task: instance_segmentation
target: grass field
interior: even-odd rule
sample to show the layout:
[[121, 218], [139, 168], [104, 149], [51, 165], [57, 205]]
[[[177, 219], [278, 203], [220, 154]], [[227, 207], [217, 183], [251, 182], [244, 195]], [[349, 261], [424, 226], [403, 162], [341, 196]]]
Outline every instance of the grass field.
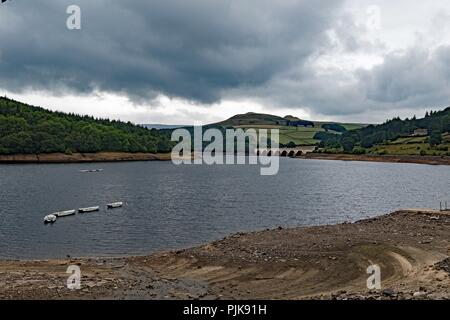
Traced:
[[443, 141], [444, 143], [436, 147], [431, 147], [426, 141], [426, 137], [411, 137], [399, 138], [386, 144], [378, 145], [370, 149], [370, 153], [381, 154], [406, 155], [447, 155], [450, 149], [450, 134], [445, 134], [447, 135], [443, 135]]
[[[297, 145], [313, 145], [318, 143], [321, 141], [313, 139], [313, 138], [316, 133], [322, 131], [326, 131], [321, 127], [328, 122], [315, 122], [315, 128], [307, 127], [309, 128], [301, 127], [292, 127], [276, 125], [253, 124], [245, 125], [233, 126], [236, 128], [241, 128], [246, 129], [250, 128], [259, 129], [280, 129], [280, 144], [288, 144], [289, 142], [293, 142]], [[357, 124], [341, 124], [348, 130], [357, 129], [362, 127], [365, 125]]]
[[313, 139], [313, 138], [316, 133], [320, 131], [325, 131], [320, 127], [311, 128], [297, 127], [298, 128], [292, 127], [272, 125], [244, 125], [242, 126], [237, 126], [234, 128], [240, 128], [247, 129], [251, 128], [258, 129], [279, 129], [279, 142], [282, 144], [287, 144], [292, 141], [297, 145], [312, 145], [317, 143], [320, 141]]

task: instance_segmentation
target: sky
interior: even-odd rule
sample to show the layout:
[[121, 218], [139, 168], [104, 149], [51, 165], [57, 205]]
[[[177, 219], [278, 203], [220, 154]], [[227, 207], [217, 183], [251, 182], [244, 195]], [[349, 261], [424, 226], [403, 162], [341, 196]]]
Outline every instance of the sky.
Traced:
[[[0, 94], [31, 104], [51, 109], [139, 123], [189, 124], [221, 121], [238, 113], [255, 112], [297, 116], [304, 119], [351, 122], [378, 123], [395, 116], [405, 117], [422, 116], [426, 110], [441, 109], [450, 105], [450, 4], [448, 0], [413, 1], [361, 0], [236, 0], [222, 1], [204, 0], [128, 1], [106, 0], [44, 0], [38, 1], [13, 0], [0, 4]], [[68, 29], [66, 20], [73, 18], [67, 8], [73, 4], [80, 8], [80, 29]]]

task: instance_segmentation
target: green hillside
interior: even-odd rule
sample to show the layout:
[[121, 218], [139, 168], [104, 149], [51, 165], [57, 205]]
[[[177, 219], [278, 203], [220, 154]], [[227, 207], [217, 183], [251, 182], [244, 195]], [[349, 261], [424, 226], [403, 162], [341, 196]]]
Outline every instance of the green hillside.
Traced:
[[[336, 123], [311, 121], [314, 125], [313, 127], [297, 126], [289, 126], [286, 121], [307, 121], [291, 115], [283, 117], [268, 114], [254, 113], [247, 113], [233, 116], [231, 118], [221, 122], [213, 124], [212, 126], [216, 126], [238, 128], [272, 129], [280, 129], [280, 144], [285, 145], [292, 143], [296, 145], [312, 145], [319, 144], [320, 140], [316, 139], [315, 136], [317, 132], [325, 132], [328, 130], [324, 126], [334, 124], [338, 124], [347, 130], [351, 130], [363, 128], [366, 125], [355, 123]], [[329, 130], [337, 134], [342, 134], [339, 132]]]
[[450, 145], [449, 133], [450, 129], [450, 107], [440, 111], [433, 111], [426, 114], [424, 118], [419, 119], [415, 118], [402, 120], [398, 117], [387, 121], [380, 125], [372, 125], [356, 130], [348, 131], [340, 135], [335, 134], [330, 132], [318, 134], [314, 137], [320, 140], [321, 152], [328, 152], [337, 153], [341, 152], [350, 153], [388, 154], [399, 155], [449, 155]]
[[382, 155], [386, 154], [397, 155], [432, 155], [439, 156], [450, 155], [449, 151], [450, 149], [450, 134], [445, 132], [442, 136], [442, 142], [438, 145], [434, 146], [430, 145], [428, 137], [406, 138], [399, 138], [395, 140], [373, 146], [373, 147], [368, 149], [367, 153]]
[[0, 101], [0, 154], [19, 154], [66, 153], [73, 153], [78, 152], [87, 153], [104, 151], [119, 152], [167, 152], [171, 151], [170, 133], [147, 129], [129, 122], [113, 121], [105, 119], [96, 119], [92, 117], [49, 111], [39, 107], [32, 106], [2, 97]]

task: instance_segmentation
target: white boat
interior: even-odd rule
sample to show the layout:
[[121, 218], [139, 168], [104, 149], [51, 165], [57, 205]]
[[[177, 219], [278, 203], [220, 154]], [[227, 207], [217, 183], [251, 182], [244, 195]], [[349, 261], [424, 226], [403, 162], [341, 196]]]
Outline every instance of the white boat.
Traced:
[[44, 217], [44, 223], [52, 223], [56, 222], [57, 218], [58, 217], [53, 214], [50, 214]]
[[114, 202], [116, 203], [111, 203], [107, 204], [107, 207], [108, 209], [119, 208], [123, 206], [123, 202]]
[[86, 169], [84, 170], [80, 170], [81, 173], [92, 173], [101, 172], [104, 170], [102, 169]]
[[77, 210], [68, 210], [66, 211], [56, 212], [52, 214], [55, 215], [57, 217], [66, 217], [68, 216], [75, 215], [76, 211]]
[[93, 206], [95, 207], [80, 208], [77, 210], [81, 213], [85, 213], [99, 211], [100, 207], [98, 206]]

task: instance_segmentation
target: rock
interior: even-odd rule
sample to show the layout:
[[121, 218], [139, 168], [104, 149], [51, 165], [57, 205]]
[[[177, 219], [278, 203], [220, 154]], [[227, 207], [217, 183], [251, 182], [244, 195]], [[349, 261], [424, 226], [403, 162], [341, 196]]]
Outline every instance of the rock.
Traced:
[[386, 289], [382, 291], [382, 293], [384, 296], [391, 297], [396, 297], [397, 295], [397, 294], [394, 290], [390, 289]]
[[413, 297], [418, 298], [425, 297], [426, 295], [426, 293], [422, 291], [417, 291], [419, 292], [414, 292]]

